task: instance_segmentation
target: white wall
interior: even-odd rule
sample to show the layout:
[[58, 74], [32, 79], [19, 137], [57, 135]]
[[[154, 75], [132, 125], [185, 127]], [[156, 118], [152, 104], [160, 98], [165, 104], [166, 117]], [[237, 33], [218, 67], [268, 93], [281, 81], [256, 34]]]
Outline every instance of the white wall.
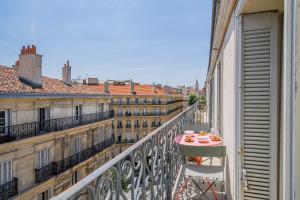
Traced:
[[52, 107], [50, 110], [50, 118], [52, 119], [59, 118], [68, 117], [73, 115], [73, 107], [71, 106], [68, 106], [64, 107]]
[[226, 165], [226, 185], [227, 195], [228, 199], [232, 198], [233, 200], [235, 194], [234, 190], [235, 176], [235, 136], [234, 132], [235, 122], [235, 112], [236, 108], [235, 101], [236, 96], [235, 87], [235, 49], [236, 45], [235, 40], [236, 40], [234, 26], [234, 18], [232, 18], [225, 37], [222, 55], [222, 81], [221, 83], [223, 91], [221, 92], [222, 106], [221, 110], [222, 126], [222, 133], [227, 152]]

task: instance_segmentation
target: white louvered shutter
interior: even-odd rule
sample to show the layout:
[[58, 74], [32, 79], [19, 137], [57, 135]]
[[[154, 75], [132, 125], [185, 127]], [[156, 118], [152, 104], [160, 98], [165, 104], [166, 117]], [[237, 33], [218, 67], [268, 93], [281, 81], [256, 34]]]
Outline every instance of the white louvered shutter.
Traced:
[[247, 185], [242, 185], [242, 199], [248, 200], [271, 199], [277, 199], [277, 184], [278, 180], [277, 175], [277, 142], [278, 132], [277, 128], [278, 124], [278, 91], [279, 87], [278, 72], [279, 43], [278, 36], [278, 15], [273, 12], [260, 13], [245, 15], [242, 19], [242, 113], [242, 122], [241, 126], [242, 136], [242, 168], [246, 175]]

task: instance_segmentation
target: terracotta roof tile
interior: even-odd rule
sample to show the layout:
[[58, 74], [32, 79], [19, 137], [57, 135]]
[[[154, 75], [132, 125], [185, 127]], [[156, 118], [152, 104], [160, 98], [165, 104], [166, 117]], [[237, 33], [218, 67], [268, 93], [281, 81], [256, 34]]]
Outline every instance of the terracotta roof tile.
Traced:
[[[153, 90], [153, 85], [140, 84], [136, 84], [135, 86], [134, 84], [134, 91], [135, 91], [134, 95], [167, 95], [167, 91], [164, 88], [156, 86], [155, 89], [155, 93]], [[131, 92], [130, 85], [116, 85], [110, 84], [109, 87], [109, 94], [114, 95], [133, 95]], [[93, 90], [97, 90], [103, 92], [104, 90], [104, 84], [101, 84], [97, 85], [91, 85], [87, 87], [93, 88]], [[176, 91], [172, 90], [168, 92], [170, 93], [168, 94], [174, 95], [178, 95], [178, 93]]]
[[61, 81], [61, 80], [49, 78], [44, 76], [42, 77], [43, 87], [41, 88], [34, 88], [20, 80], [17, 71], [11, 68], [3, 66], [0, 65], [0, 93], [15, 93], [38, 94], [71, 94], [75, 95], [90, 94], [104, 94], [104, 93], [98, 90], [96, 90], [87, 86], [82, 86], [68, 85]]

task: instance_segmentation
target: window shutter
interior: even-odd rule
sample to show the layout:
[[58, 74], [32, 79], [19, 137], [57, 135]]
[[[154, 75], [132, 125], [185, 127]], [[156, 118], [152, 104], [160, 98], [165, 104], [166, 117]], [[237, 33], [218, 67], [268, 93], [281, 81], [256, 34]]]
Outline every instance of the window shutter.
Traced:
[[278, 43], [278, 15], [274, 12], [259, 13], [246, 15], [242, 18], [242, 82], [242, 121], [241, 125], [242, 135], [242, 167], [246, 177], [247, 185], [245, 183], [242, 191], [242, 199], [248, 200], [257, 199], [277, 199], [277, 137], [278, 95], [278, 60], [279, 54]]

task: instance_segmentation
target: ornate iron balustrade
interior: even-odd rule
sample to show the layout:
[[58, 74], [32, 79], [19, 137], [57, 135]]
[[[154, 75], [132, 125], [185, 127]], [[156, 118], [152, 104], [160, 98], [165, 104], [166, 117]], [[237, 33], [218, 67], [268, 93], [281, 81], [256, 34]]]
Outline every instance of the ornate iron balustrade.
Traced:
[[106, 163], [71, 187], [67, 190], [52, 198], [52, 200], [58, 200], [79, 199], [82, 197], [93, 200], [104, 199], [172, 199], [172, 195], [176, 179], [183, 160], [180, 153], [179, 148], [174, 142], [175, 137], [182, 132], [182, 128], [184, 124], [193, 124], [195, 120], [197, 105], [190, 107], [143, 138], [122, 152], [110, 161]]
[[107, 148], [112, 146], [115, 142], [115, 139], [116, 138], [112, 137], [100, 143], [95, 145], [67, 158], [57, 162], [53, 162], [50, 164], [38, 169], [35, 169], [35, 181], [36, 183], [40, 183], [45, 181], [52, 177], [53, 175], [57, 175], [84, 161], [93, 156], [99, 153]]
[[22, 139], [35, 136], [44, 134], [56, 131], [59, 131], [80, 126], [105, 120], [113, 118], [114, 114], [114, 111], [106, 111], [108, 112], [103, 112], [88, 114], [74, 116], [62, 118], [59, 118], [47, 120], [22, 124], [6, 126], [1, 129], [4, 129], [5, 134], [0, 136], [0, 144]]
[[18, 178], [14, 177], [11, 181], [4, 184], [0, 185], [0, 200], [5, 200], [9, 199], [14, 196], [18, 194]]

